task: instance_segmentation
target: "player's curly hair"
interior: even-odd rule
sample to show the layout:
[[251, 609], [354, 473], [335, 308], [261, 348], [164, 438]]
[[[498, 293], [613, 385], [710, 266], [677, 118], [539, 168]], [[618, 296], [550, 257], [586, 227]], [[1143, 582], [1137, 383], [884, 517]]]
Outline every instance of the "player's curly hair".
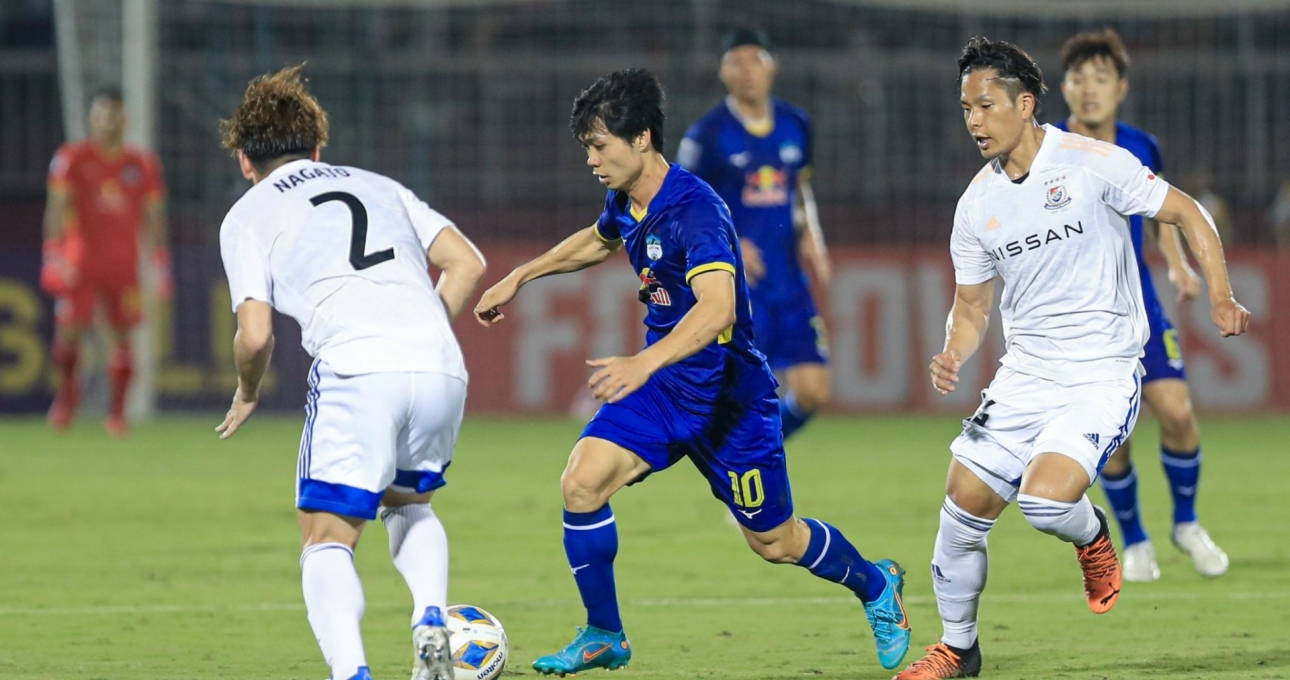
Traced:
[[1016, 45], [1003, 41], [992, 41], [982, 35], [970, 39], [958, 60], [958, 80], [955, 87], [961, 86], [963, 77], [976, 70], [992, 69], [998, 73], [999, 79], [1011, 98], [1015, 99], [1024, 91], [1035, 96], [1035, 114], [1041, 111], [1041, 95], [1047, 92], [1041, 69], [1031, 56]]
[[664, 91], [657, 78], [647, 69], [632, 68], [618, 71], [601, 77], [576, 98], [570, 118], [570, 129], [581, 143], [602, 126], [610, 133], [629, 142], [648, 130], [651, 134], [651, 145], [657, 151], [662, 151], [664, 143]]
[[1115, 68], [1120, 77], [1125, 77], [1129, 63], [1129, 58], [1124, 42], [1113, 28], [1107, 27], [1100, 30], [1082, 32], [1070, 38], [1063, 47], [1061, 53], [1061, 64], [1064, 72], [1081, 66], [1088, 61], [1103, 58], [1107, 59]]
[[275, 160], [293, 156], [309, 156], [315, 148], [325, 146], [329, 137], [328, 116], [308, 89], [308, 82], [301, 74], [304, 63], [254, 78], [248, 85], [243, 101], [229, 118], [220, 122], [222, 146], [232, 152], [242, 151], [259, 171]]

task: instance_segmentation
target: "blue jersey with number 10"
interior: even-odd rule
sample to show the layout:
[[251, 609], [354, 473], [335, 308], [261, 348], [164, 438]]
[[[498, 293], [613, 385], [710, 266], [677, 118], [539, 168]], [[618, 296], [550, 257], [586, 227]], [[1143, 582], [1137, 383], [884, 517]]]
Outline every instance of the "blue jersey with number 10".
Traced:
[[743, 265], [729, 211], [711, 187], [676, 164], [672, 166], [644, 214], [633, 214], [627, 193], [610, 191], [595, 230], [604, 241], [623, 240], [629, 259], [640, 281], [639, 298], [646, 306], [647, 346], [665, 337], [697, 302], [689, 282], [697, 275], [718, 270], [733, 274], [736, 294], [736, 322], [720, 334], [717, 341], [684, 360], [660, 370], [650, 380], [660, 382], [684, 409], [699, 413], [711, 412], [718, 397], [746, 404], [772, 396], [777, 385], [763, 355], [754, 348], [749, 299]]

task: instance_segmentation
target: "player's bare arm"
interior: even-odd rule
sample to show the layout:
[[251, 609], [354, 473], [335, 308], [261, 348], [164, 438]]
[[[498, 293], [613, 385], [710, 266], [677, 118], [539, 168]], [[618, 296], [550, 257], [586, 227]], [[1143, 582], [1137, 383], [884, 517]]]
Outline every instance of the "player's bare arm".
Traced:
[[607, 241], [599, 236], [595, 224], [575, 233], [542, 255], [516, 268], [495, 285], [486, 290], [473, 310], [478, 320], [483, 326], [490, 326], [502, 320], [504, 316], [498, 309], [512, 300], [522, 286], [533, 280], [555, 274], [575, 272], [600, 263], [623, 247], [622, 240]]
[[748, 238], [740, 238], [739, 243], [744, 266], [745, 276], [748, 285], [753, 288], [765, 275], [766, 269], [760, 248]]
[[78, 273], [65, 256], [62, 247], [66, 219], [73, 209], [71, 192], [67, 187], [55, 185], [51, 183], [48, 188], [48, 196], [43, 225], [45, 266], [54, 277], [46, 282], [47, 277], [42, 273], [42, 284], [50, 293], [55, 292], [49, 289], [51, 284], [58, 288], [74, 286]]
[[801, 250], [813, 271], [818, 282], [826, 288], [830, 283], [832, 278], [832, 270], [825, 240], [820, 223], [817, 205], [810, 180], [810, 169], [804, 169], [799, 173], [797, 190], [795, 194], [795, 218], [800, 216], [801, 224]]
[[260, 384], [268, 367], [274, 344], [272, 325], [272, 307], [267, 303], [255, 300], [246, 300], [237, 307], [238, 328], [234, 340], [234, 360], [238, 375], [238, 385], [231, 407], [224, 420], [216, 429], [222, 439], [230, 438], [254, 412], [258, 404]]
[[150, 261], [157, 278], [157, 294], [163, 301], [173, 298], [173, 278], [171, 254], [168, 245], [167, 203], [164, 196], [159, 195], [148, 199], [144, 207], [143, 232], [144, 238], [150, 249]]
[[955, 299], [947, 320], [945, 348], [943, 352], [934, 356], [929, 368], [934, 388], [942, 395], [955, 391], [955, 384], [959, 381], [958, 373], [962, 365], [979, 347], [987, 330], [989, 315], [993, 305], [994, 280], [978, 284], [956, 286]]
[[1182, 302], [1199, 297], [1201, 290], [1200, 278], [1188, 262], [1184, 246], [1178, 234], [1178, 226], [1157, 222], [1157, 244], [1167, 263], [1168, 278], [1177, 290], [1177, 301]]
[[629, 357], [608, 357], [588, 361], [587, 365], [599, 368], [587, 382], [598, 400], [612, 403], [626, 397], [640, 387], [658, 370], [688, 358], [718, 340], [721, 333], [732, 326], [736, 320], [736, 299], [734, 274], [723, 270], [714, 270], [696, 275], [689, 281], [697, 302], [680, 320], [668, 334], [636, 355]]
[[1163, 205], [1155, 217], [1161, 224], [1177, 224], [1181, 229], [1193, 254], [1199, 263], [1209, 289], [1212, 318], [1224, 337], [1239, 335], [1245, 332], [1249, 323], [1250, 314], [1235, 298], [1231, 288], [1221, 244], [1216, 227], [1212, 219], [1202, 206], [1186, 193], [1171, 187]]
[[428, 252], [429, 262], [442, 271], [435, 290], [444, 304], [450, 320], [454, 320], [465, 307], [486, 272], [486, 263], [483, 256], [473, 243], [454, 227], [445, 227], [435, 238]]

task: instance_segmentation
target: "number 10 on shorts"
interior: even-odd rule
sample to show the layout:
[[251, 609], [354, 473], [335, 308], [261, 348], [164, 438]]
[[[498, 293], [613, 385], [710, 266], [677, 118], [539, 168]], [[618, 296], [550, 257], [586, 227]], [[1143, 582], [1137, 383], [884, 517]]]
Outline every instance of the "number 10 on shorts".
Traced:
[[765, 499], [760, 469], [753, 469], [741, 474], [734, 471], [728, 471], [728, 475], [731, 482], [733, 501], [735, 505], [745, 508], [755, 508], [761, 506]]

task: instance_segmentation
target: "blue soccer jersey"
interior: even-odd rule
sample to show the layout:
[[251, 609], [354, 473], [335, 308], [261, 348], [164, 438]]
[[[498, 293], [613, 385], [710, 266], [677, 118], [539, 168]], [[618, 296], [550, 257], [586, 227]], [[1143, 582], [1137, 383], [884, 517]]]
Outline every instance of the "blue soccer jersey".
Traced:
[[756, 304], [800, 301], [804, 297], [809, 297], [809, 287], [798, 257], [797, 236], [793, 223], [793, 208], [799, 177], [810, 168], [812, 135], [810, 118], [805, 111], [779, 99], [771, 98], [771, 123], [767, 130], [749, 130], [734, 114], [727, 103], [723, 102], [690, 127], [678, 152], [678, 162], [707, 182], [727, 204], [740, 237], [749, 239], [761, 250], [766, 269], [766, 276], [755, 284], [751, 292]]
[[[1165, 378], [1184, 379], [1184, 363], [1176, 332], [1164, 312], [1148, 266], [1145, 260], [1144, 241], [1144, 222], [1142, 216], [1129, 216], [1131, 236], [1139, 269], [1144, 306], [1150, 329], [1150, 337], [1145, 347], [1142, 362], [1146, 371], [1144, 382]], [[1117, 120], [1115, 144], [1129, 151], [1149, 169], [1158, 174], [1164, 174], [1162, 157], [1158, 142], [1152, 134]], [[1054, 124], [1058, 129], [1069, 131], [1066, 119]]]
[[631, 263], [640, 280], [639, 299], [646, 304], [647, 346], [666, 336], [697, 302], [689, 283], [694, 276], [716, 270], [729, 271], [736, 279], [736, 321], [716, 342], [684, 360], [660, 370], [652, 379], [661, 382], [674, 396], [700, 412], [711, 411], [718, 396], [733, 397], [744, 404], [773, 395], [776, 384], [763, 355], [754, 348], [749, 298], [740, 251], [728, 208], [707, 184], [678, 165], [672, 165], [660, 188], [643, 215], [633, 215], [628, 194], [611, 190], [595, 230], [604, 241], [623, 240]]

